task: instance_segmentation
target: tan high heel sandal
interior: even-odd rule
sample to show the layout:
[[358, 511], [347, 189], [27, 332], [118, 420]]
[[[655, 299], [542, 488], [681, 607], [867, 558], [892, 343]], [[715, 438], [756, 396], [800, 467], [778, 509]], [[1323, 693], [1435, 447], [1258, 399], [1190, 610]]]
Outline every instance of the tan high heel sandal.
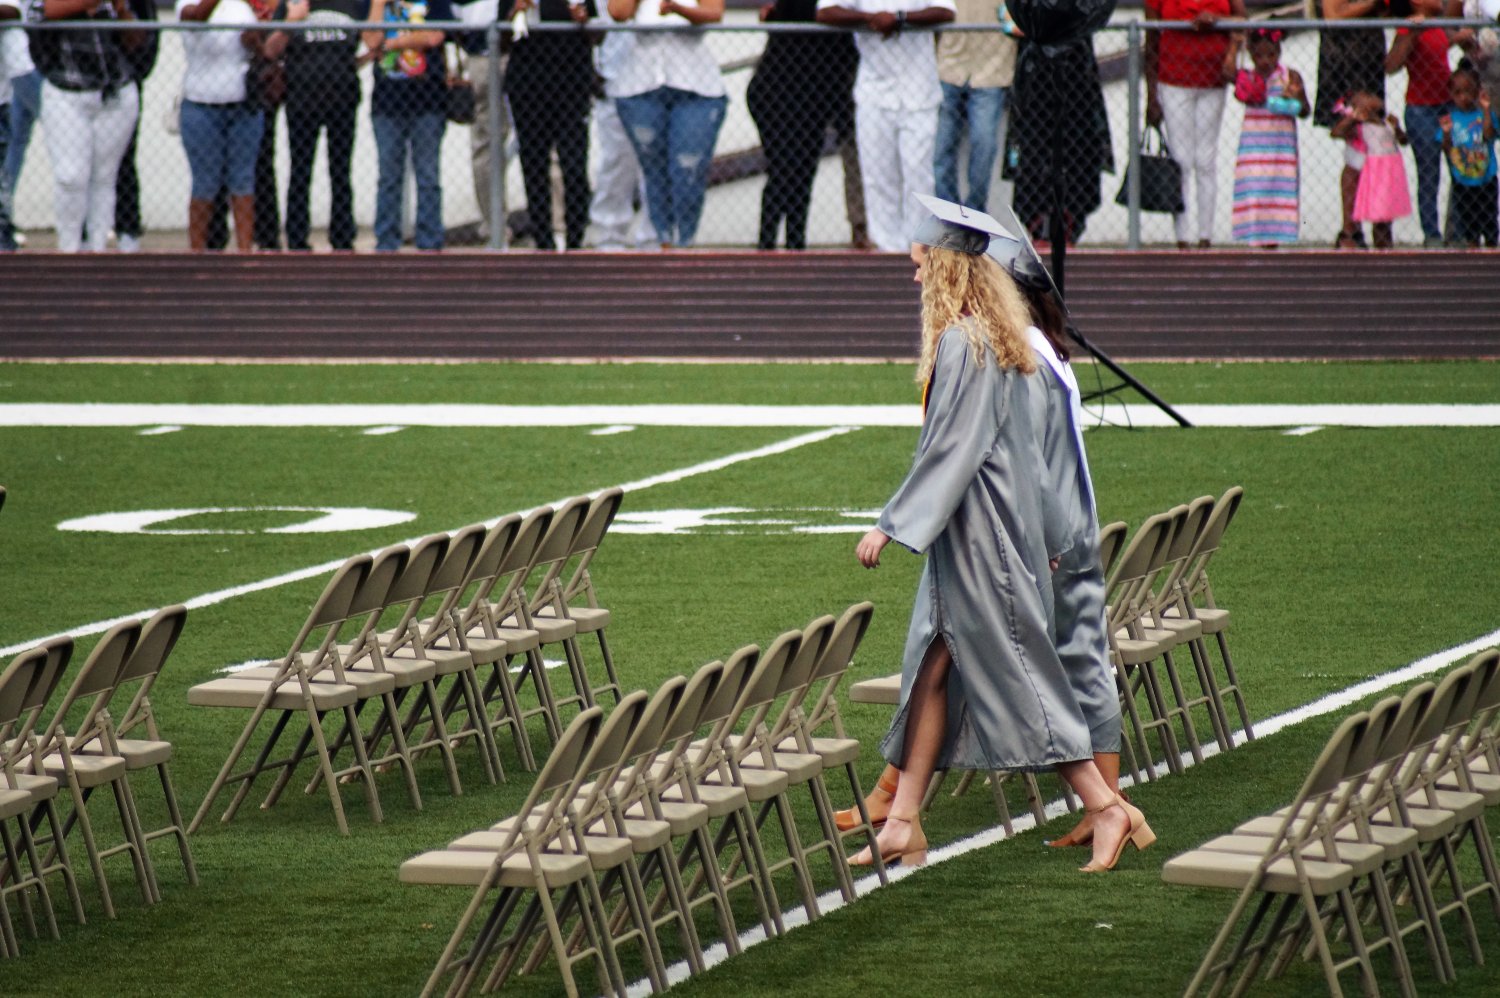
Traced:
[[[898, 849], [882, 850], [881, 856], [882, 862], [886, 865], [897, 863], [904, 866], [921, 866], [927, 863], [928, 842], [915, 816], [904, 817], [893, 814], [889, 816], [889, 821], [904, 821], [912, 826], [912, 834], [905, 847]], [[874, 865], [873, 855], [868, 847], [847, 860], [851, 867], [868, 867]]]
[[1118, 862], [1127, 844], [1133, 844], [1139, 850], [1145, 849], [1156, 841], [1156, 835], [1151, 829], [1142, 812], [1117, 794], [1112, 802], [1101, 807], [1086, 809], [1089, 814], [1097, 814], [1117, 806], [1124, 810], [1129, 820], [1129, 828], [1118, 844], [1113, 854], [1106, 863], [1098, 864], [1092, 861], [1088, 864], [1079, 868], [1080, 872], [1093, 873], [1106, 872], [1113, 869]]
[[[1092, 821], [1088, 819], [1087, 812], [1085, 818], [1080, 820], [1071, 830], [1058, 839], [1050, 840], [1044, 840], [1044, 845], [1050, 848], [1059, 848], [1088, 846], [1092, 843], [1093, 835]], [[1129, 794], [1119, 790], [1118, 795], [1125, 803], [1130, 804]]]
[[[836, 829], [841, 832], [847, 832], [859, 827], [862, 821], [858, 807], [835, 811], [834, 818]], [[883, 773], [877, 783], [877, 788], [893, 799], [897, 791], [897, 785], [893, 783], [888, 783]], [[888, 818], [884, 817], [870, 819], [872, 828], [877, 830], [883, 827]]]

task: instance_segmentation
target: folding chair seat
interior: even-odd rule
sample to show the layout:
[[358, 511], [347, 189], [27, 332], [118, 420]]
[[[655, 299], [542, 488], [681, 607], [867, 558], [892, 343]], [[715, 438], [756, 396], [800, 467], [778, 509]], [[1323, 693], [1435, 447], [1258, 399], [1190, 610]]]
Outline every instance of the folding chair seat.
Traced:
[[[3, 848], [3, 864], [0, 868], [0, 955], [19, 956], [20, 948], [10, 913], [8, 898], [15, 895], [21, 903], [27, 928], [34, 938], [38, 931], [31, 895], [35, 893], [51, 938], [59, 938], [47, 877], [50, 872], [63, 872], [76, 917], [83, 921], [81, 900], [69, 863], [54, 804], [59, 788], [57, 779], [17, 773], [17, 766], [29, 761], [31, 739], [38, 711], [27, 708], [28, 695], [36, 685], [56, 685], [56, 678], [71, 651], [73, 641], [65, 638], [55, 644], [39, 646], [16, 657], [0, 675], [0, 844]], [[41, 859], [32, 830], [32, 816], [51, 819], [50, 831], [59, 848], [60, 866], [50, 867]]]
[[[286, 727], [299, 716], [303, 721], [341, 833], [348, 835], [348, 826], [322, 720], [333, 713], [353, 732], [360, 731], [356, 710], [362, 690], [346, 680], [346, 674], [335, 647], [340, 629], [350, 620], [353, 599], [371, 568], [372, 558], [362, 554], [344, 563], [332, 576], [270, 679], [253, 679], [239, 675], [211, 680], [188, 689], [189, 705], [246, 709], [252, 712], [188, 828], [189, 835], [197, 829], [226, 784], [239, 784], [234, 796], [220, 819], [224, 823], [231, 821], [253, 785], [263, 773], [279, 772], [278, 780], [261, 806], [269, 808], [306, 754], [305, 749], [272, 761], [271, 756]], [[383, 820], [375, 776], [365, 751], [364, 738], [351, 739], [357, 765], [348, 771], [361, 779], [373, 821]], [[238, 773], [233, 771], [268, 713], [276, 716], [250, 768]], [[317, 650], [309, 659], [301, 655], [308, 646]]]
[[1242, 730], [1248, 741], [1255, 737], [1242, 689], [1228, 648], [1227, 637], [1231, 619], [1230, 610], [1217, 606], [1206, 569], [1221, 545], [1224, 533], [1239, 507], [1243, 497], [1243, 488], [1234, 485], [1219, 497], [1187, 557], [1186, 568], [1176, 584], [1182, 598], [1178, 605], [1164, 611], [1165, 617], [1188, 616], [1200, 622], [1205, 636], [1211, 635], [1215, 638], [1224, 672], [1223, 679], [1209, 672], [1212, 683], [1212, 694], [1218, 698], [1218, 713], [1227, 725], [1228, 713], [1223, 699], [1227, 696], [1233, 697]]
[[[491, 851], [449, 849], [426, 852], [402, 863], [399, 876], [402, 883], [473, 888], [473, 894], [422, 991], [423, 997], [435, 994], [446, 977], [454, 976], [444, 993], [454, 996], [468, 994], [493, 956], [496, 962], [484, 989], [500, 988], [527, 950], [536, 931], [544, 931], [560, 968], [565, 993], [576, 998], [580, 993], [573, 966], [585, 960], [594, 962], [602, 990], [613, 995], [624, 991], [604, 927], [605, 919], [590, 858], [575, 841], [570, 808], [585, 777], [581, 766], [598, 734], [603, 712], [592, 707], [577, 715], [552, 750], [518, 813], [538, 815], [535, 822], [520, 822], [507, 833], [501, 848]], [[571, 894], [589, 946], [570, 949], [555, 899], [560, 892], [563, 903]], [[520, 904], [530, 894], [531, 900], [523, 911]]]
[[[136, 684], [127, 707], [114, 723], [114, 749], [126, 762], [127, 773], [155, 771], [167, 811], [168, 821], [152, 830], [142, 829], [142, 842], [169, 837], [175, 840], [188, 882], [196, 887], [198, 878], [183, 818], [171, 777], [170, 764], [176, 752], [173, 743], [163, 738], [158, 726], [150, 699], [150, 694], [185, 625], [187, 608], [179, 604], [160, 610], [143, 625], [140, 636], [119, 674], [115, 697], [119, 696], [126, 684]], [[100, 747], [96, 741], [81, 748], [84, 753], [94, 754]]]
[[[533, 616], [545, 620], [566, 616], [575, 622], [578, 635], [593, 634], [598, 643], [606, 678], [600, 684], [589, 680], [591, 698], [596, 703], [606, 692], [618, 702], [621, 696], [621, 688], [606, 637], [606, 630], [612, 618], [610, 610], [601, 606], [589, 569], [598, 548], [614, 519], [623, 500], [624, 492], [619, 488], [609, 488], [593, 497], [572, 540], [565, 564], [572, 564], [572, 570], [564, 583], [560, 575], [553, 580], [554, 591], [548, 603], [537, 608]], [[580, 658], [585, 678], [587, 674], [586, 664]], [[533, 593], [533, 606], [537, 596]]]
[[[536, 629], [506, 625], [504, 621], [524, 612], [524, 592], [521, 587], [531, 570], [539, 545], [554, 515], [550, 507], [542, 507], [522, 517], [513, 514], [504, 518], [493, 527], [471, 569], [466, 591], [470, 593], [458, 623], [477, 668], [489, 665], [481, 695], [488, 710], [493, 737], [498, 737], [501, 728], [508, 728], [524, 767], [534, 772], [536, 764], [526, 725], [531, 717], [542, 718], [549, 742], [555, 743], [562, 730], [541, 654], [541, 635]], [[520, 699], [522, 684], [530, 679], [537, 706], [523, 709]]]
[[[505, 781], [504, 770], [486, 716], [476, 663], [462, 632], [457, 606], [471, 565], [476, 560], [490, 529], [479, 523], [454, 532], [419, 594], [410, 597], [394, 629], [380, 633], [382, 659], [387, 663], [422, 660], [434, 666], [436, 685], [452, 680], [440, 704], [451, 746], [471, 740], [479, 751], [487, 780], [492, 783]], [[410, 709], [403, 723], [409, 737], [430, 712], [419, 702]], [[437, 737], [437, 725], [428, 717], [429, 733], [420, 740], [429, 743]], [[423, 612], [435, 600], [431, 615], [423, 617]], [[451, 722], [457, 714], [464, 722], [456, 727]]]
[[[152, 904], [159, 900], [159, 889], [141, 829], [139, 815], [130, 786], [126, 759], [118, 751], [108, 706], [124, 668], [141, 635], [142, 623], [131, 619], [114, 626], [102, 636], [69, 684], [45, 730], [37, 739], [31, 758], [33, 772], [57, 779], [70, 793], [72, 808], [60, 831], [65, 838], [76, 822], [85, 847], [107, 918], [115, 917], [113, 899], [102, 861], [120, 853], [129, 857], [144, 903]], [[87, 803], [95, 790], [109, 788], [120, 824], [120, 842], [101, 848]]]
[[[1351, 715], [1338, 727], [1312, 767], [1276, 834], [1255, 841], [1265, 843], [1257, 855], [1248, 845], [1244, 852], [1221, 851], [1204, 846], [1173, 858], [1163, 866], [1163, 881], [1184, 886], [1238, 890], [1240, 895], [1184, 993], [1193, 996], [1211, 982], [1209, 993], [1218, 994], [1244, 964], [1233, 984], [1235, 994], [1242, 993], [1268, 957], [1277, 954], [1270, 972], [1278, 972], [1306, 934], [1321, 964], [1331, 994], [1341, 994], [1339, 974], [1354, 968], [1366, 993], [1379, 991], [1362, 922], [1352, 891], [1358, 873], [1352, 864], [1310, 858], [1309, 851], [1328, 828], [1326, 820], [1342, 782], [1349, 776], [1350, 761], [1369, 724], [1368, 714]], [[1336, 960], [1331, 922], [1342, 921], [1349, 955]], [[1253, 903], [1253, 912], [1231, 948], [1230, 942]], [[1303, 917], [1287, 925], [1299, 908]]]

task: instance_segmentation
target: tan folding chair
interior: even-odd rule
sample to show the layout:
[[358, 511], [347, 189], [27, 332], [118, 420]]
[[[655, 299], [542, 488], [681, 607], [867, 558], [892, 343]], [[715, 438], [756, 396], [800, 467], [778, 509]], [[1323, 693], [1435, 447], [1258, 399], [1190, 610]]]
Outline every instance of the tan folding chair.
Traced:
[[[541, 633], [531, 628], [505, 622], [525, 616], [524, 582], [532, 567], [538, 548], [551, 523], [553, 510], [545, 506], [522, 517], [512, 515], [496, 523], [471, 573], [473, 590], [459, 620], [476, 666], [489, 665], [482, 692], [495, 738], [502, 728], [508, 728], [524, 767], [533, 772], [537, 766], [526, 726], [531, 717], [541, 717], [550, 743], [556, 743], [562, 729], [553, 701], [540, 648]], [[537, 706], [523, 708], [519, 693], [529, 678]], [[512, 679], [512, 663], [517, 661], [516, 678]]]
[[[128, 704], [114, 725], [114, 746], [118, 754], [126, 760], [127, 774], [155, 770], [168, 814], [167, 822], [154, 829], [142, 831], [142, 840], [147, 843], [159, 838], [170, 837], [175, 839], [188, 882], [196, 887], [198, 878], [188, 839], [187, 832], [170, 774], [170, 763], [176, 752], [173, 743], [162, 738], [150, 700], [150, 694], [185, 625], [188, 608], [180, 604], [161, 609], [143, 625], [139, 639], [120, 673], [116, 688], [116, 699], [132, 684], [136, 684]], [[98, 749], [95, 741], [81, 750], [91, 754]]]
[[[302, 760], [303, 752], [272, 761], [271, 754], [290, 721], [301, 717], [311, 738], [322, 781], [327, 787], [340, 833], [349, 834], [338, 782], [323, 727], [324, 716], [336, 712], [353, 731], [359, 730], [355, 709], [361, 691], [348, 682], [335, 647], [340, 629], [350, 620], [353, 597], [368, 574], [373, 560], [367, 554], [347, 560], [329, 580], [271, 679], [247, 679], [237, 675], [211, 680], [188, 689], [189, 705], [248, 709], [252, 712], [188, 828], [189, 835], [199, 827], [220, 792], [230, 783], [239, 785], [220, 821], [230, 822], [259, 776], [269, 772], [290, 773]], [[378, 789], [361, 737], [351, 742], [373, 821], [382, 821]], [[235, 774], [234, 769], [269, 713], [276, 717], [249, 769]], [[316, 649], [308, 660], [301, 654], [308, 648]], [[261, 806], [270, 807], [271, 796]]]
[[[30, 896], [33, 889], [40, 903], [50, 937], [60, 938], [46, 878], [47, 868], [40, 857], [32, 831], [30, 817], [44, 808], [50, 809], [59, 789], [55, 778], [34, 777], [24, 782], [17, 770], [16, 754], [29, 755], [31, 730], [35, 712], [25, 710], [27, 692], [44, 677], [51, 651], [44, 645], [18, 655], [0, 675], [0, 779], [0, 843], [3, 847], [4, 866], [0, 868], [0, 955], [17, 956], [20, 952], [7, 898], [16, 895], [21, 902], [27, 927], [33, 939], [39, 934]], [[77, 915], [82, 918], [81, 904], [64, 849], [60, 854]], [[64, 841], [57, 833], [56, 814], [52, 811], [52, 830], [58, 842]], [[23, 855], [29, 870], [22, 868]]]
[[[560, 697], [554, 688], [549, 694], [555, 711], [574, 703], [580, 708], [593, 705], [592, 686], [585, 671], [577, 640], [578, 623], [568, 616], [560, 598], [561, 587], [559, 581], [571, 554], [574, 539], [589, 509], [590, 502], [587, 497], [574, 497], [557, 507], [532, 559], [531, 571], [523, 584], [523, 593], [530, 593], [517, 603], [515, 615], [501, 622], [507, 626], [519, 626], [539, 632], [538, 660], [546, 648], [560, 645], [574, 693]], [[552, 611], [546, 616], [537, 616], [546, 607]]]
[[[115, 917], [114, 904], [102, 860], [122, 853], [129, 857], [145, 904], [159, 901], [159, 890], [142, 834], [139, 816], [129, 784], [127, 762], [118, 750], [108, 706], [125, 665], [141, 636], [141, 622], [132, 619], [114, 626], [101, 637], [63, 695], [56, 710], [37, 742], [32, 758], [33, 771], [58, 780], [67, 787], [73, 807], [62, 828], [63, 838], [77, 822], [107, 917]], [[120, 825], [120, 842], [101, 849], [87, 802], [95, 790], [106, 787], [112, 792]]]
[[[621, 688], [605, 633], [613, 615], [600, 604], [589, 568], [600, 544], [617, 514], [624, 497], [623, 489], [610, 488], [593, 497], [581, 522], [572, 539], [566, 562], [574, 567], [565, 582], [560, 574], [551, 581], [554, 588], [546, 604], [535, 609], [535, 616], [544, 620], [564, 615], [576, 623], [578, 635], [593, 634], [597, 640], [605, 673], [605, 682], [595, 684], [589, 677], [590, 697], [597, 703], [606, 692], [618, 702], [621, 696]], [[533, 591], [532, 605], [537, 606], [538, 594]], [[586, 664], [580, 658], [583, 674], [587, 678]]]
[[1100, 528], [1099, 539], [1101, 571], [1104, 577], [1108, 577], [1113, 567], [1115, 561], [1122, 549], [1128, 530], [1128, 524], [1123, 521], [1115, 521]]
[[[1340, 995], [1339, 974], [1354, 968], [1366, 993], [1376, 993], [1378, 987], [1351, 889], [1356, 879], [1355, 868], [1347, 863], [1312, 859], [1311, 852], [1329, 826], [1325, 818], [1348, 771], [1350, 759], [1370, 720], [1363, 712], [1347, 718], [1334, 733], [1312, 767], [1276, 833], [1264, 839], [1264, 848], [1257, 854], [1200, 848], [1170, 859], [1162, 870], [1163, 881], [1179, 885], [1239, 891], [1239, 897], [1186, 989], [1185, 995], [1196, 995], [1208, 984], [1208, 994], [1219, 994], [1242, 965], [1232, 991], [1241, 994], [1269, 956], [1284, 949], [1291, 934], [1306, 928], [1332, 994]], [[1343, 921], [1350, 954], [1336, 959], [1330, 922]], [[1299, 909], [1307, 916], [1288, 930], [1288, 922]], [[1246, 911], [1252, 912], [1243, 929], [1239, 925]]]
[[1205, 634], [1215, 637], [1224, 671], [1223, 679], [1212, 675], [1212, 691], [1219, 699], [1218, 712], [1222, 718], [1228, 719], [1223, 697], [1233, 696], [1242, 729], [1248, 741], [1255, 737], [1242, 689], [1227, 643], [1227, 634], [1230, 624], [1230, 611], [1217, 605], [1207, 574], [1207, 567], [1221, 546], [1224, 533], [1239, 507], [1243, 497], [1243, 488], [1234, 485], [1216, 501], [1210, 516], [1187, 558], [1187, 567], [1177, 584], [1184, 600], [1178, 608], [1165, 610], [1167, 617], [1184, 613], [1201, 623]]
[[[458, 726], [449, 724], [450, 742], [473, 741], [480, 752], [487, 780], [504, 782], [504, 769], [486, 715], [475, 661], [463, 633], [457, 606], [470, 568], [480, 552], [490, 528], [477, 523], [452, 534], [446, 552], [430, 576], [424, 593], [409, 602], [395, 628], [381, 635], [385, 660], [429, 660], [436, 668], [436, 683], [452, 678], [441, 709], [450, 721], [461, 704], [464, 723]], [[414, 713], [406, 719], [409, 729], [418, 723]], [[422, 614], [436, 600], [429, 617]]]
[[[595, 900], [593, 868], [587, 853], [572, 837], [571, 806], [583, 781], [582, 763], [598, 732], [603, 714], [597, 707], [581, 711], [553, 747], [518, 814], [535, 816], [534, 822], [519, 822], [507, 833], [503, 846], [492, 852], [448, 849], [424, 853], [402, 863], [399, 876], [402, 883], [473, 888], [473, 893], [423, 989], [423, 998], [436, 994], [444, 979], [454, 976], [444, 993], [453, 996], [468, 994], [492, 956], [497, 957], [495, 988], [499, 988], [529, 946], [534, 931], [545, 931], [561, 972], [564, 991], [572, 998], [581, 994], [572, 968], [582, 960], [593, 960], [605, 991], [615, 991], [601, 911]], [[576, 895], [589, 947], [570, 950], [554, 897], [560, 893]], [[533, 901], [519, 914], [520, 904], [530, 894]], [[511, 934], [501, 935], [511, 925]]]

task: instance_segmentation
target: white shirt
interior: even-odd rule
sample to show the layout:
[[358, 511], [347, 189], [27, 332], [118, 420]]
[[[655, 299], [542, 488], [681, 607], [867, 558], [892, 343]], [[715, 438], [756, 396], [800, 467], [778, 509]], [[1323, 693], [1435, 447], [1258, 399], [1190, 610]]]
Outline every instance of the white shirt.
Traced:
[[[666, 32], [632, 33], [633, 42], [618, 53], [611, 53], [613, 76], [606, 75], [606, 95], [612, 98], [637, 96], [666, 86], [708, 97], [724, 96], [726, 91], [716, 58], [708, 48], [703, 32]], [[687, 25], [691, 22], [678, 15], [660, 16], [659, 0], [641, 0], [633, 22], [642, 24], [671, 23]]]
[[[902, 31], [888, 38], [864, 29], [854, 35], [860, 59], [854, 91], [855, 103], [893, 110], [925, 110], [940, 106], [942, 98], [936, 61], [935, 34], [926, 30]], [[933, 7], [955, 10], [954, 0], [819, 0], [818, 9], [841, 7], [868, 14], [883, 12], [908, 13]]]
[[[0, 75], [6, 77], [0, 85], [6, 88], [7, 102], [9, 98], [9, 81], [14, 78], [32, 72], [35, 68], [30, 56], [28, 39], [25, 31], [19, 27], [0, 30]], [[5, 3], [0, 5], [18, 8], [18, 4]]]
[[[235, 30], [213, 31], [182, 31], [186, 62], [183, 90], [184, 99], [207, 104], [228, 104], [243, 101], [246, 96], [245, 76], [252, 57], [241, 41], [241, 32]], [[227, 26], [254, 25], [257, 21], [253, 10], [245, 0], [219, 0], [207, 23]], [[178, 0], [175, 10], [180, 21], [184, 9], [195, 4], [199, 0]]]

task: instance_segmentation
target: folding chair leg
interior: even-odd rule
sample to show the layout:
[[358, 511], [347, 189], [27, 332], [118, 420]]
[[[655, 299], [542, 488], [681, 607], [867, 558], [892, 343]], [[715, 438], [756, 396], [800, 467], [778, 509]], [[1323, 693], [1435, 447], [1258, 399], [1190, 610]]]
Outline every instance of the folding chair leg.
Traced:
[[888, 876], [877, 840], [877, 835], [867, 809], [863, 792], [854, 763], [850, 761], [845, 764], [845, 771], [860, 819], [860, 824], [842, 835], [840, 841], [843, 837], [856, 833], [862, 833], [871, 852], [875, 871], [882, 885], [888, 884]]
[[1242, 692], [1242, 688], [1233, 665], [1224, 631], [1215, 634], [1221, 657], [1224, 664], [1227, 683], [1220, 687], [1221, 690], [1226, 690], [1232, 694], [1245, 736], [1247, 740], [1254, 740], [1255, 736], [1247, 707]]
[[75, 816], [89, 858], [90, 866], [98, 888], [106, 917], [113, 920], [116, 915], [108, 882], [94, 836], [92, 825], [88, 815], [85, 797], [75, 781], [70, 778], [67, 782], [72, 795]]
[[[1156, 776], [1147, 745], [1145, 729], [1140, 716], [1135, 694], [1135, 688], [1126, 666], [1117, 664], [1115, 668], [1116, 685], [1123, 713], [1122, 747], [1128, 770], [1137, 783], [1154, 780]], [[1142, 755], [1146, 761], [1144, 765], [1139, 761]], [[1141, 750], [1141, 756], [1137, 756], [1137, 745]]]
[[35, 833], [45, 818], [51, 831], [48, 854], [41, 867], [37, 868], [43, 878], [55, 872], [62, 873], [66, 890], [69, 896], [75, 919], [80, 924], [87, 924], [81, 894], [66, 847], [66, 835], [56, 809], [54, 799], [46, 799], [39, 807], [34, 809], [29, 820], [22, 820], [28, 834], [35, 843]]
[[146, 844], [138, 812], [126, 773], [118, 780], [111, 784], [125, 837], [125, 843], [118, 848], [129, 853], [145, 903], [149, 905], [160, 901], [160, 890]]
[[1200, 742], [1192, 718], [1188, 700], [1173, 658], [1170, 652], [1164, 652], [1162, 658], [1176, 705], [1175, 713], [1180, 714], [1185, 738], [1195, 763], [1201, 765], [1203, 758]]
[[156, 766], [171, 825], [147, 836], [148, 840], [154, 836], [169, 834], [175, 837], [188, 882], [191, 886], [198, 886], [199, 880], [174, 787], [171, 778], [168, 763], [162, 762]]
[[1227, 752], [1233, 748], [1233, 742], [1224, 708], [1222, 693], [1219, 689], [1202, 636], [1189, 642], [1189, 648], [1200, 687], [1204, 694], [1215, 739], [1221, 750]]
[[[234, 766], [252, 738], [255, 729], [266, 712], [266, 708], [263, 704], [255, 708], [205, 796], [187, 830], [190, 835], [198, 829], [217, 796], [228, 780]], [[283, 718], [278, 723], [278, 729], [285, 726], [286, 720], [284, 711]], [[227, 822], [231, 815], [227, 813], [221, 820]]]
[[[231, 800], [222, 820], [226, 822], [232, 819], [247, 796], [254, 782], [265, 769], [275, 747], [291, 720], [293, 711], [281, 711], [266, 742], [248, 771], [236, 778], [240, 784]], [[278, 774], [278, 783], [284, 785], [301, 754], [295, 752], [282, 765], [284, 771]], [[277, 784], [273, 783], [272, 791], [266, 800], [273, 800], [273, 795], [278, 795]]]
[[617, 705], [623, 697], [623, 693], [606, 637], [604, 627], [595, 632], [600, 649], [601, 656], [607, 678], [607, 682], [592, 689], [596, 702], [601, 695], [606, 692], [613, 696]]

